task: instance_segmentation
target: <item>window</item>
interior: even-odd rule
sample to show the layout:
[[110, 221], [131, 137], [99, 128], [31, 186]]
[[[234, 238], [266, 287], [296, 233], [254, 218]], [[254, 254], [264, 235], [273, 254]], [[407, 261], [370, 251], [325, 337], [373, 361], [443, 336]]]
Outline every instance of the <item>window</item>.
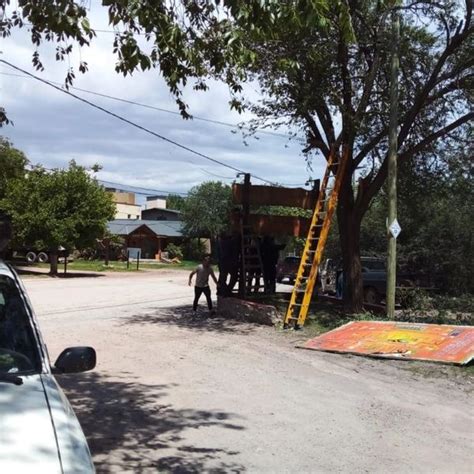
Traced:
[[25, 304], [17, 287], [13, 280], [5, 276], [0, 276], [0, 373], [20, 374], [39, 370], [40, 366], [40, 360], [36, 343], [33, 334]]

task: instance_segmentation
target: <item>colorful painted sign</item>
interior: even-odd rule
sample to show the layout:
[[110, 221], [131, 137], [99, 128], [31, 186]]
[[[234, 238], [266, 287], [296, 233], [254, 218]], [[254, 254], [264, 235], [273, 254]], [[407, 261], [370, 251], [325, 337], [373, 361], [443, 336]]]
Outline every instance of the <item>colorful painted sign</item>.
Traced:
[[466, 364], [474, 358], [474, 327], [462, 326], [388, 322], [366, 321], [354, 321], [308, 341], [299, 347], [314, 350], [362, 355], [377, 357], [401, 359], [422, 360], [462, 365]]

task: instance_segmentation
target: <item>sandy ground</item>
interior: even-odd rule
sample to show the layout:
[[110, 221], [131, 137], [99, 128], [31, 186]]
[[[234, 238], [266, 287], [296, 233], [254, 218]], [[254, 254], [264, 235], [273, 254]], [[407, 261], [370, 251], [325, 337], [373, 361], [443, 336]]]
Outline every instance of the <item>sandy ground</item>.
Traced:
[[472, 378], [459, 371], [406, 362], [381, 361], [295, 349], [294, 344], [305, 336], [301, 333], [282, 333], [272, 329], [207, 317], [205, 310], [195, 319], [190, 312], [192, 289], [186, 285], [187, 273], [176, 271], [152, 271], [140, 273], [63, 279], [23, 278], [37, 313], [52, 361], [66, 345], [93, 345], [98, 353], [98, 367], [91, 373], [63, 376], [60, 380], [86, 433], [98, 472], [152, 473], [157, 472], [229, 472], [454, 473], [474, 473], [474, 403]]

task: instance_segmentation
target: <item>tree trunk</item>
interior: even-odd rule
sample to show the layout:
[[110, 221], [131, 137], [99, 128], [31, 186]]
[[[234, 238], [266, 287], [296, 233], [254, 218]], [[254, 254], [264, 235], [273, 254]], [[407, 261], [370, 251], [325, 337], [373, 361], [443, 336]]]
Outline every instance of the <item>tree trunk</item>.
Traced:
[[343, 184], [341, 189], [337, 211], [338, 223], [343, 264], [344, 284], [343, 298], [345, 309], [349, 312], [355, 313], [363, 311], [363, 294], [362, 271], [360, 256], [360, 232], [361, 220], [358, 216], [361, 214], [355, 210], [354, 199], [351, 181], [351, 173], [349, 172]]
[[50, 261], [50, 274], [53, 275], [57, 275], [58, 273], [58, 255], [57, 251], [50, 251], [49, 255]]

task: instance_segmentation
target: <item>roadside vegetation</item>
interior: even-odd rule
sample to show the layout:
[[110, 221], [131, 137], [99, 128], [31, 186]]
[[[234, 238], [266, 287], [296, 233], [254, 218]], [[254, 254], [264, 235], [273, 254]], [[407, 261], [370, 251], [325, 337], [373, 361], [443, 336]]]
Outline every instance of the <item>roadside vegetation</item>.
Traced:
[[[108, 272], [137, 272], [136, 262], [130, 262], [129, 268], [127, 270], [127, 263], [122, 261], [114, 261], [109, 263], [109, 265], [105, 265], [103, 261], [95, 260], [75, 260], [67, 264], [67, 269], [77, 271]], [[140, 263], [138, 271], [155, 269], [186, 270], [190, 271], [196, 267], [198, 263], [195, 261], [184, 260], [179, 263], [168, 264], [160, 263]], [[48, 268], [49, 264], [43, 264], [39, 263], [32, 267], [44, 268]], [[59, 270], [61, 273], [61, 265]]]

